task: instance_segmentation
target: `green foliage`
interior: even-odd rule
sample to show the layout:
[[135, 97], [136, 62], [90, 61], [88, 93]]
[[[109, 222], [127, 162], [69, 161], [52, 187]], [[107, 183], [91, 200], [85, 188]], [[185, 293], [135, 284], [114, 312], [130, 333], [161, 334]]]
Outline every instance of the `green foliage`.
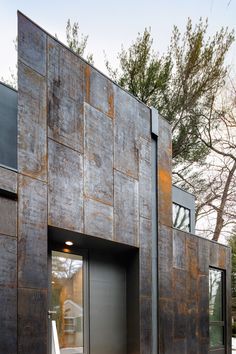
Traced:
[[74, 22], [72, 25], [69, 18], [66, 26], [66, 32], [67, 44], [69, 48], [77, 54], [83, 57], [90, 63], [93, 64], [93, 55], [89, 54], [85, 57], [85, 52], [87, 45], [88, 39], [88, 35], [85, 36], [82, 32], [81, 35], [79, 31], [79, 26], [78, 22]]
[[169, 48], [166, 54], [160, 57], [152, 48], [153, 42], [150, 29], [145, 29], [143, 35], [139, 34], [136, 40], [126, 51], [123, 47], [118, 56], [119, 62], [119, 70], [113, 70], [107, 61], [106, 65], [109, 73], [115, 81], [145, 103], [158, 109], [159, 113], [172, 123], [173, 131], [173, 155], [176, 163], [200, 161], [208, 154], [209, 150], [199, 137], [202, 131], [207, 128], [208, 118], [211, 117], [213, 127], [217, 122], [217, 116], [212, 110], [217, 94], [223, 85], [227, 71], [224, 63], [226, 55], [234, 39], [234, 33], [223, 28], [211, 38], [207, 38], [208, 23], [200, 19], [198, 24], [193, 28], [192, 20], [188, 19], [185, 33], [181, 34], [178, 28], [174, 27]]

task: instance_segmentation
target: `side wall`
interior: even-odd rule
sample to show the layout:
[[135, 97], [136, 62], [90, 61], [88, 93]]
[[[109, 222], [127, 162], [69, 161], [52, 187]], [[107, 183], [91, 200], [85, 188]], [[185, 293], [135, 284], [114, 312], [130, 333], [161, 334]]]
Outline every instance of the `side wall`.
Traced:
[[209, 286], [209, 268], [210, 266], [226, 270], [226, 289], [227, 337], [227, 354], [231, 354], [231, 255], [230, 248], [224, 246], [202, 238], [172, 228], [172, 192], [171, 169], [171, 140], [170, 127], [167, 122], [160, 118], [159, 123], [158, 148], [158, 164], [157, 168], [158, 184], [158, 228], [159, 232], [158, 237], [158, 262], [159, 322], [159, 354], [205, 354], [209, 353], [209, 302], [208, 298]]
[[1, 330], [0, 341], [0, 353], [8, 354], [17, 353], [17, 203], [16, 199], [17, 193], [17, 173], [0, 167], [0, 302], [1, 306], [0, 315]]

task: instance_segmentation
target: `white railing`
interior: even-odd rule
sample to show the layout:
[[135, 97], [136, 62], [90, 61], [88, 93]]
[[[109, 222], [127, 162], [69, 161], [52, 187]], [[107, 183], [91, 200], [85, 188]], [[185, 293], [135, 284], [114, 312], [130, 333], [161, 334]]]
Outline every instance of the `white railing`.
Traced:
[[50, 321], [52, 322], [52, 354], [60, 354], [60, 350], [59, 345], [58, 337], [56, 325], [56, 321], [54, 320]]

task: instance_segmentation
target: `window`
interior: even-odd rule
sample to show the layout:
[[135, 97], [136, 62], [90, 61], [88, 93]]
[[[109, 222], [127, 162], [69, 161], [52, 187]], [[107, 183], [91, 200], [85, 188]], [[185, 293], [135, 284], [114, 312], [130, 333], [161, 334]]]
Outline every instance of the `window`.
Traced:
[[184, 231], [190, 232], [190, 210], [178, 204], [174, 203], [173, 204], [173, 227], [177, 228]]
[[58, 343], [60, 350], [60, 354], [72, 353], [86, 353], [84, 334], [84, 310], [85, 305], [84, 294], [84, 267], [85, 265], [83, 256], [78, 254], [66, 253], [56, 251], [52, 251], [52, 280], [51, 305], [53, 313], [52, 320], [54, 322], [57, 331]]
[[209, 330], [210, 338], [210, 348], [220, 348], [224, 347], [225, 328], [224, 313], [224, 301], [225, 303], [224, 296], [224, 271], [218, 269], [210, 268], [209, 273], [209, 318], [210, 326]]

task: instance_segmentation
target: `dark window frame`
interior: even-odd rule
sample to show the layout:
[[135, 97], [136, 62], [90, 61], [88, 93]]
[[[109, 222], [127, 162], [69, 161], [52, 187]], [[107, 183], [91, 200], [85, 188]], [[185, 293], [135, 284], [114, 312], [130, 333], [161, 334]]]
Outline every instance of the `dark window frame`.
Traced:
[[[174, 202], [172, 202], [172, 222], [173, 228], [175, 228], [184, 232], [192, 233], [191, 232], [191, 209], [188, 208], [178, 203]], [[175, 225], [173, 216], [174, 216], [173, 210], [174, 206], [177, 206], [184, 209], [185, 211], [186, 209], [189, 213], [189, 219], [188, 226], [188, 230], [184, 229], [182, 229], [179, 227]]]
[[[220, 321], [211, 321], [210, 318], [210, 313], [209, 316], [209, 351], [212, 353], [224, 354], [226, 352], [227, 336], [227, 332], [226, 334], [227, 329], [226, 316], [226, 273], [225, 269], [223, 269], [211, 266], [209, 268], [209, 286], [210, 284], [210, 271], [216, 271], [221, 273], [221, 284], [222, 292], [221, 296], [222, 316], [222, 320]], [[223, 345], [217, 346], [211, 346], [210, 341], [210, 326], [217, 326], [218, 328], [222, 328], [223, 334]], [[210, 293], [209, 295], [209, 308], [210, 306]]]

